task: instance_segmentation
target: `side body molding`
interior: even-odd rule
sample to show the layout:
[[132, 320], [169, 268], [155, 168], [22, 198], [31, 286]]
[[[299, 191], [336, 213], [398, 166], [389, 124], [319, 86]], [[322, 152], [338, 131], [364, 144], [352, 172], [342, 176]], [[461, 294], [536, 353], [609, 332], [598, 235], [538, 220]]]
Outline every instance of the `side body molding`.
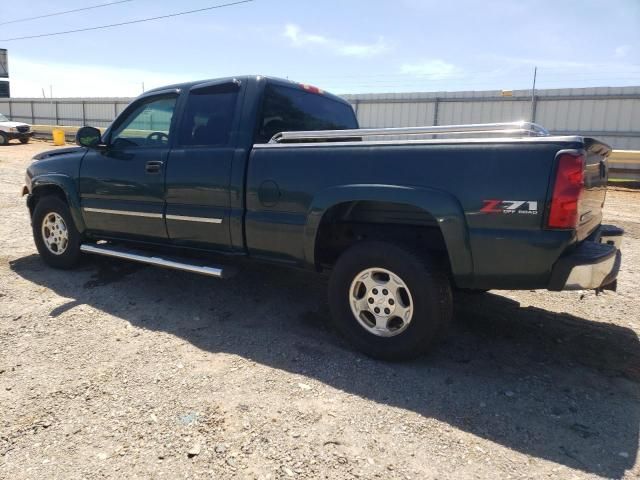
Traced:
[[68, 203], [72, 217], [75, 223], [77, 230], [81, 233], [85, 231], [86, 227], [81, 211], [80, 198], [78, 193], [76, 181], [69, 176], [64, 174], [54, 173], [49, 173], [36, 176], [31, 179], [31, 196], [40, 188], [45, 187], [56, 187], [63, 191]]
[[435, 218], [440, 228], [446, 244], [453, 275], [458, 286], [463, 287], [471, 284], [473, 272], [472, 254], [464, 212], [458, 200], [450, 194], [439, 190], [429, 188], [374, 184], [353, 184], [328, 188], [315, 195], [309, 209], [304, 234], [304, 248], [305, 262], [309, 265], [315, 265], [315, 248], [318, 230], [325, 212], [332, 207], [341, 203], [357, 201], [372, 201], [397, 203], [410, 205], [420, 208]]

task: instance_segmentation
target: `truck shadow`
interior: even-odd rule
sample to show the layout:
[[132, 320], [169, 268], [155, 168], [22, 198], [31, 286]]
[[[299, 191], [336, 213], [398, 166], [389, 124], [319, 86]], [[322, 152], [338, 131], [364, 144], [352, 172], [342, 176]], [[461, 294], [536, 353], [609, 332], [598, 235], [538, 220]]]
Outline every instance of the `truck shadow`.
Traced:
[[413, 411], [525, 454], [609, 478], [621, 478], [635, 463], [638, 448], [640, 417], [640, 341], [631, 329], [521, 305], [498, 294], [473, 295], [457, 298], [454, 334], [429, 356], [412, 362], [393, 364], [375, 361], [352, 351], [329, 327], [324, 280], [316, 275], [259, 265], [244, 266], [239, 276], [223, 281], [100, 258], [88, 259], [78, 272], [62, 272], [46, 268], [35, 254], [10, 262], [12, 270], [27, 280], [72, 300], [49, 313], [55, 317], [80, 304], [87, 304], [142, 328], [174, 334], [209, 352], [228, 352], [271, 367], [309, 377], [337, 389], [379, 403]]

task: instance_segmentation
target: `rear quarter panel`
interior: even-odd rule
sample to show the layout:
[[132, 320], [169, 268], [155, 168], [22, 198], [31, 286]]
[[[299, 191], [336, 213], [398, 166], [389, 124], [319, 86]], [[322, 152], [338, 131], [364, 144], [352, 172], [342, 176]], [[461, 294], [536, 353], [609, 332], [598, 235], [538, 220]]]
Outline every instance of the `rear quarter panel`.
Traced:
[[[467, 237], [463, 242], [458, 241], [454, 251], [448, 251], [451, 258], [466, 254], [461, 250], [467, 247], [472, 258], [472, 276], [454, 269], [454, 277], [460, 286], [480, 288], [545, 288], [554, 261], [574, 238], [570, 232], [545, 231], [543, 226], [554, 158], [557, 151], [563, 148], [580, 148], [581, 144], [521, 141], [516, 140], [502, 143], [411, 144], [403, 143], [384, 145], [359, 144], [337, 145], [295, 145], [255, 148], [251, 153], [247, 176], [246, 241], [250, 254], [284, 262], [309, 264], [313, 261], [304, 253], [309, 234], [307, 226], [314, 199], [325, 191], [343, 185], [402, 186], [450, 194], [458, 202]], [[515, 204], [501, 202], [534, 202], [537, 210], [531, 211], [528, 203], [511, 212], [504, 207]], [[489, 201], [500, 201], [494, 211], [485, 211]]]

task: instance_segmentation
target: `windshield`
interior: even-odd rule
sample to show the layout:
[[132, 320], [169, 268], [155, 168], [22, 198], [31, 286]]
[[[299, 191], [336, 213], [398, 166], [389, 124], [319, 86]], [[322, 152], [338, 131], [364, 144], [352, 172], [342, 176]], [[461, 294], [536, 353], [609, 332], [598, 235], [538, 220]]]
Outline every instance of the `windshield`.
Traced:
[[2, 114], [0, 114], [0, 122], [5, 122], [10, 120]]

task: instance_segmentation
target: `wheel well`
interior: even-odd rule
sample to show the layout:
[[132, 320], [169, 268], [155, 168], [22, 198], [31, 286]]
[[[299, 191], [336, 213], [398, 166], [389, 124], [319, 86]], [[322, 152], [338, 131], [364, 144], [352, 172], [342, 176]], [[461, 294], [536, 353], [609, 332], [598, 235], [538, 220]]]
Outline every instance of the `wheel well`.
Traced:
[[416, 206], [401, 203], [370, 201], [353, 201], [336, 205], [327, 210], [323, 216], [316, 236], [315, 253], [315, 263], [318, 268], [331, 267], [343, 251], [360, 241], [373, 239], [395, 243], [408, 247], [418, 252], [427, 251], [435, 253], [434, 257], [440, 260], [450, 273], [450, 266], [446, 244], [437, 221], [430, 213]]
[[68, 203], [65, 193], [62, 188], [56, 185], [44, 185], [34, 189], [28, 201], [28, 207], [32, 216], [36, 205], [41, 198], [48, 196], [54, 196], [60, 199], [66, 203]]

